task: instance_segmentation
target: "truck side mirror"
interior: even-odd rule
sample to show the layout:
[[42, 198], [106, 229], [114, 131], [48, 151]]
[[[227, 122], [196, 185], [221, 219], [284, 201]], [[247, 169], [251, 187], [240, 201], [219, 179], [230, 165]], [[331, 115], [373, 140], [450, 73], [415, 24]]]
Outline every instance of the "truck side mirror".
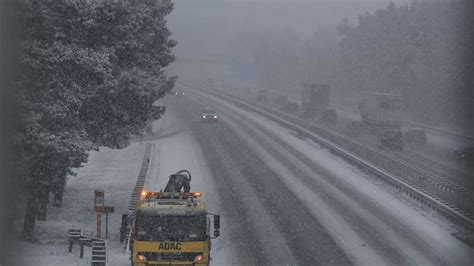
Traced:
[[219, 228], [220, 230], [220, 217], [219, 215], [215, 215], [214, 218], [214, 229], [218, 230]]
[[127, 225], [128, 227], [128, 214], [122, 214], [122, 216], [121, 225], [126, 227]]
[[126, 236], [128, 224], [128, 215], [126, 214], [122, 214], [122, 218], [120, 230], [120, 242], [123, 243], [127, 236]]
[[214, 237], [216, 238], [220, 236], [220, 231], [216, 229], [215, 231], [214, 229]]

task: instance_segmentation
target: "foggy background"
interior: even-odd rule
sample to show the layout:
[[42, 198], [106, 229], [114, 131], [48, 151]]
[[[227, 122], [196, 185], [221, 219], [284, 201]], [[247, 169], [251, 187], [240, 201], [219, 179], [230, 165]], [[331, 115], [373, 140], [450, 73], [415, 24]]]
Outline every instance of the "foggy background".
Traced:
[[[336, 31], [336, 27], [346, 17], [353, 26], [357, 23], [357, 16], [366, 12], [372, 12], [379, 8], [384, 8], [391, 2], [387, 0], [253, 0], [248, 1], [244, 0], [175, 0], [175, 10], [168, 17], [169, 27], [172, 31], [175, 38], [179, 42], [174, 51], [177, 56], [176, 64], [184, 63], [193, 59], [218, 60], [230, 60], [232, 55], [232, 47], [238, 45], [237, 35], [243, 32], [256, 32], [267, 36], [273, 32], [282, 32], [295, 35], [299, 40], [310, 37], [319, 30]], [[396, 6], [412, 2], [409, 0], [394, 0]]]
[[[169, 26], [178, 44], [174, 49], [177, 59], [168, 70], [182, 81], [187, 79], [212, 80], [216, 85], [236, 89], [248, 87], [262, 88], [286, 94], [291, 98], [299, 98], [299, 88], [303, 82], [328, 83], [331, 87], [331, 105], [357, 112], [360, 91], [401, 93], [407, 110], [404, 115], [406, 119], [436, 125], [444, 125], [471, 134], [470, 111], [473, 98], [468, 87], [460, 76], [465, 76], [469, 59], [468, 45], [466, 13], [460, 14], [468, 1], [458, 1], [458, 5], [449, 6], [449, 1], [431, 1], [341, 0], [337, 1], [319, 0], [293, 1], [202, 1], [176, 0], [175, 9], [168, 18]], [[341, 34], [341, 28], [356, 28], [365, 16], [367, 23], [362, 31], [355, 30], [359, 35]], [[400, 26], [400, 21], [409, 21]], [[453, 8], [453, 14], [446, 10]], [[386, 36], [378, 37], [386, 32]]]

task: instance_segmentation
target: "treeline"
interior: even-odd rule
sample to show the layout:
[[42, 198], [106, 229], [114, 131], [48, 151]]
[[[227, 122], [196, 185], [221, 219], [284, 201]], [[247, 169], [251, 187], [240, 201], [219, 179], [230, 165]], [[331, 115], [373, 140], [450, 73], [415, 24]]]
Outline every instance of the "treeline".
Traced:
[[356, 106], [360, 91], [388, 92], [399, 93], [403, 96], [407, 118], [432, 123], [454, 122], [467, 124], [472, 116], [473, 95], [472, 90], [474, 39], [473, 41], [472, 4], [470, 0], [452, 0], [448, 1], [414, 1], [408, 5], [398, 7], [391, 2], [387, 8], [360, 15], [356, 26], [351, 26], [346, 19], [337, 27], [337, 31], [317, 30], [311, 39], [288, 41], [288, 33], [277, 38], [264, 36], [255, 42], [253, 66], [259, 74], [254, 78], [257, 84], [268, 88], [286, 89], [296, 89], [303, 80], [330, 84], [333, 89], [333, 103]]
[[342, 37], [340, 44], [341, 61], [340, 72], [346, 74], [343, 78], [345, 82], [344, 88], [356, 85], [358, 89], [373, 91], [381, 91], [401, 93], [406, 107], [418, 120], [431, 121], [451, 121], [460, 120], [472, 107], [472, 95], [468, 84], [469, 76], [474, 74], [472, 67], [473, 42], [470, 21], [472, 14], [468, 12], [470, 4], [466, 1], [413, 1], [411, 5], [398, 8], [392, 3], [385, 9], [376, 11], [373, 15], [368, 13], [359, 17], [359, 26], [351, 27], [344, 23], [339, 26], [339, 32]]
[[165, 17], [174, 9], [170, 0], [150, 1], [121, 1], [19, 0], [14, 6], [16, 23], [20, 25], [18, 39], [17, 64], [14, 96], [17, 102], [18, 122], [13, 146], [17, 152], [14, 164], [18, 174], [18, 184], [26, 202], [23, 235], [24, 239], [33, 239], [35, 219], [46, 219], [46, 208], [50, 192], [54, 195], [54, 204], [60, 206], [67, 176], [73, 174], [72, 169], [86, 162], [88, 151], [103, 146], [117, 149], [128, 146], [130, 134], [140, 134], [148, 122], [159, 118], [165, 111], [164, 106], [155, 106], [154, 102], [165, 95], [173, 87], [175, 78], [166, 76], [162, 69], [175, 60], [171, 50], [176, 44], [167, 28]]

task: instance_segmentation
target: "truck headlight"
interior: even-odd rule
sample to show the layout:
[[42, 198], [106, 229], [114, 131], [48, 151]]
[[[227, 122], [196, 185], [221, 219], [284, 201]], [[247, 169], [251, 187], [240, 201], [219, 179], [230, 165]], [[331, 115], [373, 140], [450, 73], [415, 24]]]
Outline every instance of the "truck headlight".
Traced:
[[207, 117], [203, 115], [202, 118], [206, 118]]
[[214, 118], [217, 119], [217, 115], [214, 115]]
[[145, 256], [143, 255], [137, 255], [137, 259], [140, 261], [147, 261]]
[[194, 262], [198, 262], [203, 261], [204, 257], [203, 255], [197, 255], [194, 260]]

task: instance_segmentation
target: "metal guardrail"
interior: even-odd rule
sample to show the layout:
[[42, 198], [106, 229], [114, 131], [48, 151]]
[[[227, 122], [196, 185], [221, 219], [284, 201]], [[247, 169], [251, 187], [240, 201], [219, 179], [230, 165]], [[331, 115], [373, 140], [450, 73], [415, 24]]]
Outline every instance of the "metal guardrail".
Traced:
[[[420, 168], [377, 150], [370, 148], [337, 133], [318, 126], [294, 116], [269, 107], [254, 103], [220, 92], [206, 90], [194, 87], [203, 92], [213, 95], [231, 102], [244, 109], [253, 111], [261, 115], [279, 123], [308, 137], [334, 152], [340, 155], [344, 158], [366, 169], [375, 174], [416, 200], [436, 210], [453, 221], [474, 231], [473, 207], [474, 197], [472, 193], [464, 189]], [[461, 201], [459, 195], [464, 196]]]
[[[82, 237], [83, 233], [82, 229], [72, 229], [68, 230], [68, 252], [71, 253], [72, 251], [73, 246], [75, 242], [79, 242], [79, 239]], [[82, 259], [82, 256], [81, 257]]]
[[134, 189], [132, 192], [131, 198], [129, 202], [128, 209], [129, 213], [135, 211], [136, 205], [140, 198], [140, 195], [144, 187], [145, 182], [148, 174], [149, 167], [152, 157], [153, 144], [149, 142], [146, 145], [145, 149], [145, 153], [139, 173], [137, 179]]
[[426, 129], [443, 134], [448, 136], [452, 136], [472, 142], [474, 141], [474, 137], [450, 131], [437, 128], [428, 125], [412, 122], [405, 121], [407, 122], [403, 122], [408, 125]]
[[68, 241], [69, 245], [68, 248], [68, 252], [71, 254], [74, 243], [78, 242], [80, 246], [80, 258], [83, 258], [84, 254], [84, 246], [91, 247], [91, 266], [107, 266], [107, 240], [97, 238], [90, 236], [84, 234], [83, 230], [79, 229], [69, 229], [68, 232]]
[[[91, 247], [92, 258], [91, 263], [92, 266], [103, 266], [107, 265], [107, 241], [105, 240], [85, 235], [82, 229], [70, 229], [68, 232], [68, 251], [72, 252], [73, 245], [77, 242], [80, 246], [80, 258], [83, 258], [84, 252], [84, 246]], [[129, 211], [128, 216], [130, 218], [134, 211], [137, 203], [140, 198], [141, 191], [143, 190], [145, 182], [149, 172], [149, 167], [152, 157], [153, 144], [147, 141], [145, 148], [145, 153], [133, 192], [129, 203], [128, 210]], [[128, 237], [126, 249], [129, 244], [129, 239]], [[131, 232], [125, 233], [129, 236]]]
[[[134, 213], [137, 204], [140, 199], [141, 193], [143, 191], [145, 183], [149, 173], [150, 165], [151, 161], [153, 157], [153, 152], [154, 144], [148, 141], [146, 144], [144, 157], [142, 163], [137, 179], [136, 183], [131, 196], [128, 207], [128, 213], [124, 215], [126, 215], [127, 222], [127, 226], [126, 230], [121, 226], [120, 232], [121, 236], [121, 242], [125, 240], [124, 251], [125, 251], [129, 248], [131, 235], [131, 231], [130, 222], [133, 218]], [[122, 223], [123, 219], [126, 217], [122, 217]]]
[[91, 243], [92, 255], [91, 265], [94, 266], [105, 266], [107, 263], [107, 256], [106, 252], [107, 248], [107, 243], [105, 240], [101, 239], [92, 239]]

